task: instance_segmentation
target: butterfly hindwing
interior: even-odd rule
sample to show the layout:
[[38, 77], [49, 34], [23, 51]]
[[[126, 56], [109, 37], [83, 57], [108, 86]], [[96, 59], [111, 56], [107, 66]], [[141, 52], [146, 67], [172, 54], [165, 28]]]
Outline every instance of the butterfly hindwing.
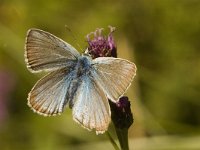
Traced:
[[58, 70], [52, 72], [48, 74], [37, 82], [29, 94], [28, 99], [28, 104], [33, 110], [39, 114], [46, 116], [49, 116], [58, 114], [62, 113], [65, 106], [68, 102], [68, 101], [66, 98], [66, 93], [68, 89], [70, 84], [71, 78], [69, 71], [69, 69], [65, 68]]
[[89, 130], [96, 129], [96, 133], [98, 134], [100, 133], [104, 133], [107, 129], [110, 122], [110, 109], [109, 105], [108, 100], [102, 89], [99, 87], [95, 80], [91, 77], [85, 76], [82, 81], [82, 82], [78, 88], [77, 92], [74, 98], [75, 102], [74, 101], [73, 112], [73, 119], [80, 124], [85, 128]]

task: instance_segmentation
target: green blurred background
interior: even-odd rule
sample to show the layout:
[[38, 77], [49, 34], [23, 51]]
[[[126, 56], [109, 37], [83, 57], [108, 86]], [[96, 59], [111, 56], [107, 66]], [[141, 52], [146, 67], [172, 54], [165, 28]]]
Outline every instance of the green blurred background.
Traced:
[[53, 117], [42, 117], [32, 112], [27, 105], [27, 95], [34, 84], [43, 74], [31, 74], [26, 68], [24, 61], [24, 44], [27, 30], [34, 27], [48, 31], [70, 43], [78, 49], [76, 42], [69, 31], [66, 30], [65, 25], [69, 27], [76, 36], [78, 42], [84, 50], [87, 45], [85, 36], [92, 31], [99, 27], [107, 28], [108, 24], [118, 28], [114, 34], [118, 49], [118, 57], [124, 58], [133, 61], [137, 66], [137, 76], [127, 94], [131, 101], [135, 122], [130, 128], [129, 137], [130, 149], [200, 149], [200, 104], [199, 100], [200, 96], [200, 8], [200, 0], [144, 0], [110, 1], [98, 0], [94, 1], [90, 0], [83, 1], [73, 0], [62, 0], [58, 1], [52, 0], [1, 0], [0, 5], [0, 150], [25, 149], [35, 150], [76, 149], [80, 150], [89, 149], [113, 149], [107, 138], [106, 134], [102, 135], [96, 136], [94, 132], [89, 132], [78, 125], [72, 120], [71, 110], [67, 109], [61, 116]]

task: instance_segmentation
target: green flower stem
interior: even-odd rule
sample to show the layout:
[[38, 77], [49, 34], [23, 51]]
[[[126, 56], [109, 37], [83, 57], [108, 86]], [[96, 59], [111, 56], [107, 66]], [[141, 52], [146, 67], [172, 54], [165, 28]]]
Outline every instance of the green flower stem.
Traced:
[[116, 130], [117, 136], [120, 144], [121, 150], [129, 150], [128, 139], [128, 129], [126, 128], [123, 129], [115, 128]]
[[111, 143], [115, 149], [116, 150], [120, 150], [120, 149], [112, 137], [108, 131], [107, 134], [107, 135]]

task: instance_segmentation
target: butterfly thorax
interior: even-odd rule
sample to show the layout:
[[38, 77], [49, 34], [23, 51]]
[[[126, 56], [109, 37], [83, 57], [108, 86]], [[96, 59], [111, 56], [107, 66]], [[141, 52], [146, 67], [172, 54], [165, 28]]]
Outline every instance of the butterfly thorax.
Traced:
[[91, 67], [91, 64], [89, 59], [91, 58], [87, 56], [80, 56], [78, 59], [77, 66], [76, 64], [75, 71], [77, 75], [77, 77], [79, 77], [83, 75], [87, 75], [90, 71]]

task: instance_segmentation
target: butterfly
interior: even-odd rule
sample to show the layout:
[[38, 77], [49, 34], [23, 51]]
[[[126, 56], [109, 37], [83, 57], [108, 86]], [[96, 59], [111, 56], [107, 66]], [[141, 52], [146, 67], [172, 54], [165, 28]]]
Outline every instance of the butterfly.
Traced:
[[72, 115], [74, 120], [85, 128], [89, 130], [95, 129], [97, 134], [105, 132], [108, 128], [111, 118], [111, 114], [108, 99], [115, 102], [123, 95], [130, 85], [136, 73], [136, 68], [135, 64], [125, 59], [109, 57], [100, 57], [92, 59], [90, 55], [85, 53], [81, 54], [72, 46], [66, 42], [48, 32], [37, 29], [30, 29], [27, 33], [25, 48], [25, 60], [28, 70], [33, 73], [45, 71], [50, 72], [38, 81], [33, 87], [28, 95], [28, 106], [30, 106], [33, 111], [41, 115], [48, 116], [53, 116], [62, 113], [67, 105], [72, 109]]

